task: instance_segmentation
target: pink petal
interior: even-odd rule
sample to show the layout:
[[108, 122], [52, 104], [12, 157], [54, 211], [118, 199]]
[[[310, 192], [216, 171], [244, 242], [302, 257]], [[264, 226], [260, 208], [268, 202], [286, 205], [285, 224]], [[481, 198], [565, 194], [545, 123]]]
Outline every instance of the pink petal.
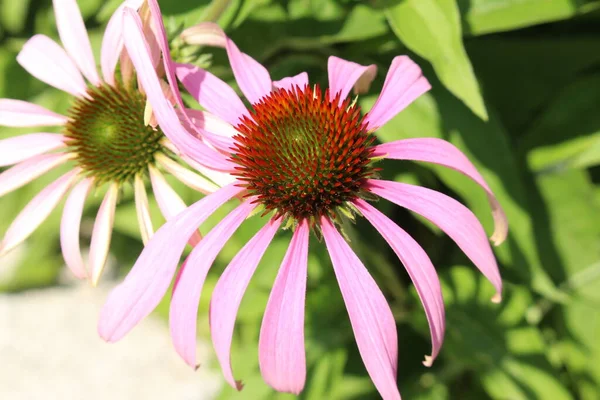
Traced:
[[57, 154], [48, 154], [36, 156], [14, 166], [0, 174], [0, 197], [8, 193], [21, 187], [47, 172], [74, 157], [68, 153], [59, 153]]
[[91, 46], [82, 16], [78, 7], [76, 0], [53, 0], [54, 10], [58, 32], [64, 47], [71, 58], [76, 64], [85, 77], [94, 85], [99, 85], [101, 82], [96, 69], [96, 63], [93, 55]]
[[292, 77], [287, 77], [282, 79], [278, 81], [273, 81], [273, 86], [278, 89], [285, 89], [290, 90], [297, 86], [303, 89], [308, 83], [308, 75], [305, 71], [299, 74]]
[[87, 274], [80, 250], [80, 228], [85, 200], [93, 184], [93, 180], [89, 178], [85, 178], [75, 186], [67, 198], [63, 211], [60, 229], [60, 238], [62, 254], [66, 264], [76, 277], [81, 279], [85, 278]]
[[[155, 198], [166, 221], [168, 221], [184, 211], [187, 207], [185, 203], [173, 188], [168, 183], [162, 174], [154, 167], [149, 167], [151, 182]], [[190, 238], [190, 245], [195, 246], [200, 242], [201, 238], [199, 232], [195, 231]]]
[[0, 141], [0, 167], [12, 165], [23, 161], [35, 156], [60, 148], [65, 147], [65, 138], [63, 135], [48, 133], [36, 133], [12, 137]]
[[112, 291], [101, 311], [98, 331], [101, 337], [110, 342], [114, 342], [120, 339], [126, 334], [156, 307], [167, 290], [172, 279], [182, 253], [189, 238], [206, 219], [219, 207], [245, 189], [231, 184], [212, 194], [205, 197], [163, 225], [155, 234], [146, 246], [132, 269], [123, 282]]
[[220, 188], [220, 187], [202, 176], [194, 172], [190, 169], [178, 163], [178, 162], [163, 154], [157, 154], [156, 159], [159, 165], [163, 167], [168, 172], [180, 181], [189, 187], [204, 194], [212, 193]]
[[259, 343], [259, 361], [261, 373], [265, 381], [277, 391], [299, 394], [303, 389], [306, 377], [306, 367], [304, 337], [304, 316], [309, 240], [309, 227], [304, 219], [296, 229], [277, 276], [267, 304], [261, 327]]
[[367, 188], [372, 192], [398, 205], [421, 215], [436, 225], [455, 241], [461, 249], [494, 286], [497, 293], [493, 301], [499, 301], [502, 290], [502, 283], [497, 264], [483, 228], [473, 213], [466, 207], [459, 202], [439, 192], [418, 186], [395, 182], [369, 179]]
[[249, 116], [248, 111], [233, 89], [223, 81], [212, 74], [196, 66], [185, 64], [177, 64], [175, 70], [178, 78], [189, 93], [197, 100], [200, 105], [211, 113], [228, 122], [233, 126], [238, 126], [240, 119], [244, 116]]
[[97, 214], [92, 233], [89, 255], [89, 265], [92, 285], [96, 286], [104, 269], [108, 256], [110, 245], [119, 190], [117, 182], [110, 185]]
[[149, 204], [145, 185], [141, 175], [136, 175], [134, 182], [134, 194], [136, 209], [136, 213], [143, 243], [146, 245], [152, 236], [154, 231], [150, 214]]
[[192, 109], [186, 109], [186, 113], [195, 128], [200, 129], [208, 141], [216, 147], [225, 151], [230, 151], [230, 148], [233, 147], [233, 137], [239, 133], [233, 126], [216, 116], [208, 112]]
[[260, 99], [267, 95], [271, 92], [272, 82], [269, 73], [265, 67], [248, 55], [241, 52], [232, 40], [228, 38], [226, 40], [226, 48], [229, 59], [234, 75], [239, 86], [247, 99], [253, 104], [258, 103]]
[[7, 99], [0, 99], [0, 126], [19, 127], [52, 126], [58, 126], [63, 125], [68, 121], [67, 117], [57, 114], [38, 105], [19, 100]]
[[223, 31], [218, 24], [211, 22], [203, 22], [186, 29], [180, 34], [180, 38], [187, 44], [203, 46], [211, 46], [225, 48], [226, 46], [226, 37]]
[[426, 253], [414, 239], [385, 215], [363, 200], [357, 199], [354, 204], [366, 219], [375, 227], [388, 243], [402, 262], [415, 286], [425, 310], [429, 324], [432, 341], [432, 355], [425, 357], [425, 365], [430, 366], [438, 354], [443, 342], [445, 329], [445, 309], [439, 279], [435, 269]]
[[216, 285], [213, 292], [210, 305], [210, 328], [214, 348], [226, 381], [236, 389], [241, 390], [242, 384], [234, 379], [230, 360], [231, 354], [231, 346], [236, 316], [243, 296], [248, 284], [267, 248], [271, 242], [281, 223], [281, 219], [269, 221], [240, 251], [233, 259], [224, 271]]
[[55, 42], [46, 36], [38, 34], [29, 39], [25, 44], [17, 57], [18, 63], [33, 76], [42, 81], [54, 87], [69, 93], [75, 96], [82, 97], [86, 95], [86, 84], [82, 76], [77, 67], [63, 49]]
[[3, 240], [0, 244], [0, 254], [4, 254], [13, 249], [30, 236], [37, 228], [49, 215], [61, 200], [77, 178], [78, 171], [74, 170], [64, 175], [45, 188], [33, 198], [14, 220], [8, 229]]
[[421, 95], [428, 91], [431, 87], [427, 79], [423, 76], [420, 67], [406, 56], [399, 56], [394, 58], [388, 71], [385, 82], [379, 97], [365, 118], [365, 121], [369, 123], [370, 128], [374, 130], [382, 126], [405, 108]]
[[479, 173], [475, 167], [463, 153], [453, 145], [445, 140], [434, 138], [419, 138], [415, 139], [410, 139], [400, 140], [375, 146], [374, 157], [382, 157], [394, 159], [408, 160], [429, 162], [441, 165], [455, 170], [467, 176], [473, 180], [485, 190], [490, 203], [495, 224], [495, 229], [491, 239], [495, 245], [501, 244], [506, 238], [508, 231], [508, 222], [505, 214], [494, 194], [484, 179]]
[[215, 226], [193, 250], [187, 259], [185, 267], [182, 271], [177, 286], [174, 290], [171, 302], [169, 317], [171, 335], [176, 350], [189, 366], [196, 367], [196, 331], [198, 307], [202, 288], [207, 274], [217, 255], [229, 239], [249, 214], [257, 206], [249, 201], [245, 201]]
[[232, 163], [223, 155], [212, 149], [186, 131], [181, 124], [175, 110], [165, 96], [151, 61], [147, 44], [144, 38], [140, 18], [132, 9], [124, 8], [124, 35], [125, 45], [138, 74], [138, 78], [142, 85], [152, 106], [156, 119], [166, 136], [172, 141], [175, 146], [198, 162], [210, 167], [221, 170], [228, 170], [232, 169]]
[[358, 348], [366, 368], [381, 396], [386, 400], [395, 399], [401, 399], [396, 382], [397, 362], [397, 335], [395, 321], [389, 306], [382, 292], [364, 266], [332, 224], [326, 217], [321, 217], [321, 227], [325, 241], [351, 322]]
[[365, 66], [333, 56], [330, 56], [328, 60], [329, 97], [330, 102], [339, 94], [340, 98], [339, 101], [340, 105], [347, 97], [354, 86], [355, 94], [366, 93], [370, 85], [376, 75], [377, 70], [377, 66], [373, 64]]

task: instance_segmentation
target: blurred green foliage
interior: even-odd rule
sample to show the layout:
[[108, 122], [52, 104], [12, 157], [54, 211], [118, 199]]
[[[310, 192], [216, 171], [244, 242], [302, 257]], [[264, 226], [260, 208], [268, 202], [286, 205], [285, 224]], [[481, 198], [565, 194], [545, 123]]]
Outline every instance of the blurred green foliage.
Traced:
[[[358, 221], [351, 244], [386, 293], [398, 322], [400, 358], [398, 382], [405, 399], [571, 399], [594, 400], [600, 398], [600, 72], [600, 0], [237, 0], [211, 3], [206, 0], [162, 0], [161, 4], [169, 31], [205, 20], [218, 20], [240, 47], [268, 67], [274, 80], [308, 70], [312, 82], [326, 83], [327, 56], [334, 55], [365, 64], [376, 63], [380, 70], [370, 93], [358, 99], [366, 111], [374, 103], [392, 57], [407, 53], [420, 64], [434, 88], [378, 132], [381, 142], [411, 137], [440, 137], [455, 143], [476, 164], [504, 206], [510, 222], [510, 237], [496, 252], [505, 282], [505, 301], [499, 305], [490, 304], [492, 288], [445, 235], [418, 217], [382, 201], [377, 206], [409, 231], [427, 250], [442, 278], [447, 309], [447, 336], [440, 357], [431, 369], [424, 368], [420, 362], [430, 348], [427, 321], [407, 274], [385, 243], [366, 222]], [[378, 397], [362, 365], [324, 245], [312, 239], [308, 283], [306, 333], [309, 374], [303, 399], [366, 399]], [[0, 97], [26, 99], [63, 112], [69, 105], [68, 97], [27, 76], [14, 59], [25, 40], [36, 32], [57, 37], [50, 0], [0, 0]], [[262, 315], [275, 274], [289, 241], [289, 232], [275, 238], [247, 291], [239, 313], [233, 356], [234, 371], [246, 384], [241, 394], [225, 387], [221, 399], [280, 399], [293, 397], [275, 393], [261, 380], [257, 364], [257, 341]], [[1, 290], [18, 290], [55, 284], [62, 264], [58, 244], [58, 211], [11, 257], [12, 271], [0, 274]], [[385, 161], [383, 177], [421, 184], [455, 196], [472, 208], [489, 232], [492, 223], [485, 194], [469, 180], [453, 171], [427, 165]], [[131, 192], [124, 194], [118, 213], [112, 254], [123, 276], [142, 247], [138, 237]], [[241, 228], [221, 253], [206, 284], [200, 307], [200, 335], [208, 337], [208, 305], [211, 291], [227, 262], [263, 223], [256, 216]], [[121, 1], [79, 0], [97, 52], [104, 24]], [[57, 174], [48, 174], [25, 188], [0, 199], [0, 233], [24, 204]], [[234, 84], [223, 50], [202, 49], [212, 55], [211, 71]], [[89, 239], [89, 228], [101, 196], [96, 196], [86, 210], [83, 233]], [[206, 223], [205, 232], [233, 207], [228, 204]], [[200, 196], [174, 183], [188, 203]], [[19, 134], [23, 130], [2, 128], [1, 138]], [[168, 298], [158, 311], [166, 316]], [[153, 202], [155, 220], [160, 221]], [[229, 3], [222, 13], [219, 5]]]

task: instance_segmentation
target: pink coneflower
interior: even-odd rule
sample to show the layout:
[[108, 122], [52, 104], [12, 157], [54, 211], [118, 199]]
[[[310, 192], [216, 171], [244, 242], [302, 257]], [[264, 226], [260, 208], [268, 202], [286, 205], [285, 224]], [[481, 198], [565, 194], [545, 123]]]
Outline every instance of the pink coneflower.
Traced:
[[[294, 233], [276, 279], [264, 314], [259, 343], [260, 370], [266, 382], [278, 391], [300, 393], [305, 383], [306, 368], [303, 331], [309, 235], [312, 230], [325, 241], [366, 369], [383, 399], [400, 399], [396, 381], [397, 355], [397, 334], [394, 318], [382, 292], [341, 234], [338, 222], [346, 215], [365, 217], [380, 232], [405, 266], [415, 285], [429, 321], [432, 339], [432, 352], [424, 362], [430, 366], [439, 352], [445, 329], [444, 305], [437, 273], [423, 249], [403, 230], [368, 202], [378, 195], [425, 217], [445, 231], [493, 284], [497, 292], [494, 301], [499, 301], [503, 284], [484, 229], [472, 212], [459, 202], [439, 192], [417, 186], [378, 179], [375, 162], [382, 158], [432, 162], [457, 170], [476, 181], [489, 195], [497, 228], [491, 238], [498, 245], [508, 233], [506, 219], [490, 188], [466, 157], [450, 144], [438, 139], [408, 139], [375, 146], [373, 133], [431, 87], [416, 64], [404, 55], [394, 58], [378, 100], [366, 116], [347, 96], [357, 83], [363, 90], [375, 73], [375, 66], [363, 66], [334, 57], [329, 58], [329, 88], [323, 92], [318, 85], [309, 86], [307, 73], [273, 82], [265, 68], [236, 47], [222, 32], [217, 35], [226, 49], [239, 87], [252, 106], [248, 109], [228, 85], [207, 71], [188, 65], [176, 65], [176, 73], [183, 84], [204, 108], [227, 122], [239, 132], [232, 140], [230, 156], [237, 181], [202, 199], [161, 227], [149, 242], [124, 282], [112, 292], [100, 315], [99, 334], [111, 343], [121, 338], [156, 307], [170, 285], [190, 233], [194, 232], [216, 209], [236, 195], [244, 196], [242, 203], [211, 230], [185, 260], [175, 280], [170, 309], [170, 328], [176, 350], [192, 367], [196, 365], [196, 329], [198, 305], [204, 280], [218, 253], [251, 212], [260, 210], [266, 225], [236, 254], [214, 288], [210, 310], [211, 338], [226, 381], [240, 390], [242, 384], [234, 379], [230, 361], [230, 349], [237, 311], [247, 286], [263, 254], [280, 227], [289, 227]], [[135, 13], [125, 10], [125, 44], [137, 69], [145, 72], [143, 85], [155, 110], [170, 111], [168, 102], [163, 98], [148, 52], [144, 50], [140, 21]]]
[[[147, 242], [153, 233], [145, 182], [149, 179], [162, 214], [169, 219], [187, 207], [168, 183], [159, 168], [168, 172], [189, 186], [204, 193], [214, 192], [218, 186], [175, 161], [173, 151], [192, 142], [201, 153], [189, 154], [198, 161], [202, 154], [214, 155], [214, 159], [224, 158], [190, 135], [179, 135], [173, 143], [166, 140], [161, 127], [173, 125], [180, 129], [178, 117], [163, 122], [159, 128], [153, 121], [152, 110], [147, 107], [145, 94], [138, 88], [131, 62], [123, 50], [121, 23], [123, 4], [109, 22], [103, 39], [101, 56], [102, 78], [98, 74], [95, 61], [83, 20], [75, 0], [54, 0], [54, 8], [58, 29], [64, 48], [45, 35], [35, 35], [25, 45], [16, 59], [30, 74], [50, 85], [73, 95], [72, 104], [65, 117], [40, 106], [19, 100], [0, 99], [0, 125], [21, 127], [60, 126], [61, 134], [35, 133], [13, 137], [0, 141], [0, 167], [15, 165], [0, 174], [0, 196], [13, 191], [61, 164], [70, 163], [72, 169], [41, 191], [23, 210], [8, 229], [0, 245], [0, 255], [9, 251], [25, 240], [45, 219], [69, 191], [63, 214], [60, 231], [62, 251], [67, 265], [78, 278], [88, 277], [96, 285], [107, 259], [116, 207], [120, 189], [127, 184], [133, 184], [139, 224], [143, 240]], [[108, 187], [98, 212], [92, 234], [87, 268], [82, 258], [79, 241], [80, 225], [85, 201], [91, 191], [98, 191]], [[145, 38], [156, 48], [152, 66], [159, 69], [160, 53], [152, 25], [147, 23]], [[147, 15], [149, 10], [142, 0], [129, 0], [126, 4]], [[190, 238], [193, 243], [199, 242], [199, 234], [192, 231]], [[121, 58], [121, 78], [114, 74]]]

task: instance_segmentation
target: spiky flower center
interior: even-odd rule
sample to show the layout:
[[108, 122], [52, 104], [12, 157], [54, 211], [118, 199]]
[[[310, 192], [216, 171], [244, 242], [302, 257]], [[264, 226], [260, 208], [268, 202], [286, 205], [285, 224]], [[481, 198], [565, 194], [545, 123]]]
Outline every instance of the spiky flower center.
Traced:
[[361, 115], [360, 108], [348, 99], [340, 103], [339, 96], [330, 101], [328, 90], [323, 96], [319, 86], [284, 90], [274, 91], [254, 105], [251, 119], [245, 116], [237, 128], [241, 135], [237, 135], [232, 160], [239, 165], [234, 174], [245, 184], [249, 195], [257, 197], [267, 210], [275, 210], [279, 215], [297, 220], [307, 219], [314, 222], [322, 215], [335, 217], [337, 211], [362, 194], [365, 180], [375, 173], [371, 160], [373, 136], [369, 133]]
[[98, 183], [109, 182], [123, 183], [132, 180], [136, 174], [145, 173], [149, 165], [153, 165], [156, 153], [162, 150], [161, 140], [163, 136], [161, 131], [144, 124], [145, 97], [138, 90], [126, 88], [120, 84], [113, 86], [105, 84], [98, 87], [92, 87], [88, 89], [86, 98], [77, 98], [68, 113], [70, 119], [65, 128], [65, 135], [70, 138], [69, 145], [72, 152], [76, 154], [76, 161], [86, 174], [95, 178]]

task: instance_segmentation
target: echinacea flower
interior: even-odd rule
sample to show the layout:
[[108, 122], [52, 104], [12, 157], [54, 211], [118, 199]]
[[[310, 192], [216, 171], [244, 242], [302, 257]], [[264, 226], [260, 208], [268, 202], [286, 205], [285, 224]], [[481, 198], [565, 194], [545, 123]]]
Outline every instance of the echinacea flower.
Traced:
[[[484, 229], [473, 213], [459, 202], [439, 192], [414, 185], [378, 179], [374, 162], [382, 158], [431, 162], [457, 170], [477, 182], [488, 194], [496, 224], [492, 240], [499, 245], [507, 234], [506, 217], [488, 185], [467, 158], [456, 147], [440, 139], [407, 139], [375, 146], [373, 133], [431, 87], [418, 66], [405, 55], [393, 59], [377, 102], [365, 116], [348, 95], [354, 86], [363, 91], [375, 74], [375, 65], [364, 66], [334, 57], [328, 58], [329, 88], [323, 92], [318, 85], [309, 86], [306, 73], [274, 82], [265, 68], [245, 53], [220, 31], [220, 41], [226, 49], [238, 85], [252, 106], [248, 109], [230, 86], [205, 70], [189, 65], [175, 65], [177, 76], [202, 107], [233, 126], [239, 133], [231, 139], [230, 157], [237, 180], [199, 201], [161, 227], [145, 248], [126, 279], [110, 295], [100, 315], [99, 334], [110, 343], [118, 340], [154, 309], [170, 285], [190, 233], [195, 231], [215, 210], [237, 194], [245, 200], [217, 224], [190, 253], [175, 278], [170, 309], [170, 329], [176, 350], [189, 365], [196, 366], [196, 329], [198, 305], [205, 278], [218, 253], [247, 217], [259, 209], [266, 223], [229, 263], [214, 289], [210, 309], [211, 338], [226, 381], [240, 390], [242, 384], [234, 379], [230, 361], [230, 350], [237, 311], [247, 286], [269, 244], [281, 226], [291, 227], [293, 235], [270, 294], [262, 324], [259, 342], [260, 370], [266, 382], [278, 391], [298, 393], [304, 388], [306, 369], [303, 328], [310, 230], [324, 238], [364, 364], [383, 399], [400, 399], [396, 381], [397, 355], [397, 331], [391, 310], [381, 290], [339, 231], [338, 222], [342, 215], [363, 216], [379, 231], [405, 266], [419, 294], [429, 322], [432, 339], [432, 352], [424, 362], [430, 366], [441, 348], [445, 329], [444, 306], [438, 276], [429, 258], [412, 237], [367, 201], [377, 195], [423, 216], [447, 233], [497, 289], [493, 301], [500, 301], [502, 284], [498, 268]], [[149, 52], [131, 50], [144, 48], [138, 15], [125, 9], [125, 44], [138, 71], [152, 68]], [[158, 77], [145, 73], [143, 85], [155, 110], [159, 104], [165, 113], [173, 111], [160, 95]]]
[[[163, 169], [194, 189], [209, 194], [220, 187], [176, 161], [172, 154], [181, 144], [192, 143], [200, 152], [186, 159], [200, 169], [193, 161], [201, 162], [202, 155], [218, 159], [223, 157], [191, 135], [178, 137], [172, 143], [166, 140], [162, 127], [152, 123], [152, 114], [147, 107], [145, 94], [137, 86], [135, 71], [128, 67], [128, 59], [123, 47], [120, 22], [123, 7], [146, 8], [142, 0], [129, 0], [119, 8], [108, 23], [102, 45], [101, 63], [102, 77], [98, 74], [95, 61], [83, 20], [75, 0], [53, 0], [58, 31], [64, 48], [45, 35], [35, 35], [26, 43], [16, 59], [22, 67], [38, 79], [73, 96], [72, 103], [66, 115], [60, 115], [35, 104], [13, 99], [0, 99], [0, 125], [18, 127], [59, 126], [62, 133], [33, 133], [0, 140], [0, 167], [13, 166], [0, 174], [0, 197], [67, 162], [72, 169], [42, 190], [17, 216], [0, 243], [0, 254], [6, 253], [24, 241], [45, 219], [63, 198], [67, 196], [60, 229], [61, 248], [67, 265], [78, 278], [88, 277], [96, 285], [106, 262], [119, 192], [124, 185], [133, 183], [138, 220], [143, 240], [147, 242], [153, 233], [145, 182], [149, 179], [160, 209], [167, 220], [187, 207], [158, 168]], [[92, 235], [87, 269], [82, 257], [79, 242], [80, 226], [85, 201], [91, 191], [98, 191], [108, 187], [96, 217]], [[152, 75], [160, 62], [158, 47], [153, 43], [161, 39], [155, 35], [150, 24], [145, 24], [148, 32], [144, 39], [155, 46]], [[189, 239], [195, 244], [200, 238], [198, 232], [192, 232]], [[177, 117], [162, 124], [181, 126]], [[122, 77], [116, 76], [115, 71], [120, 58]]]

